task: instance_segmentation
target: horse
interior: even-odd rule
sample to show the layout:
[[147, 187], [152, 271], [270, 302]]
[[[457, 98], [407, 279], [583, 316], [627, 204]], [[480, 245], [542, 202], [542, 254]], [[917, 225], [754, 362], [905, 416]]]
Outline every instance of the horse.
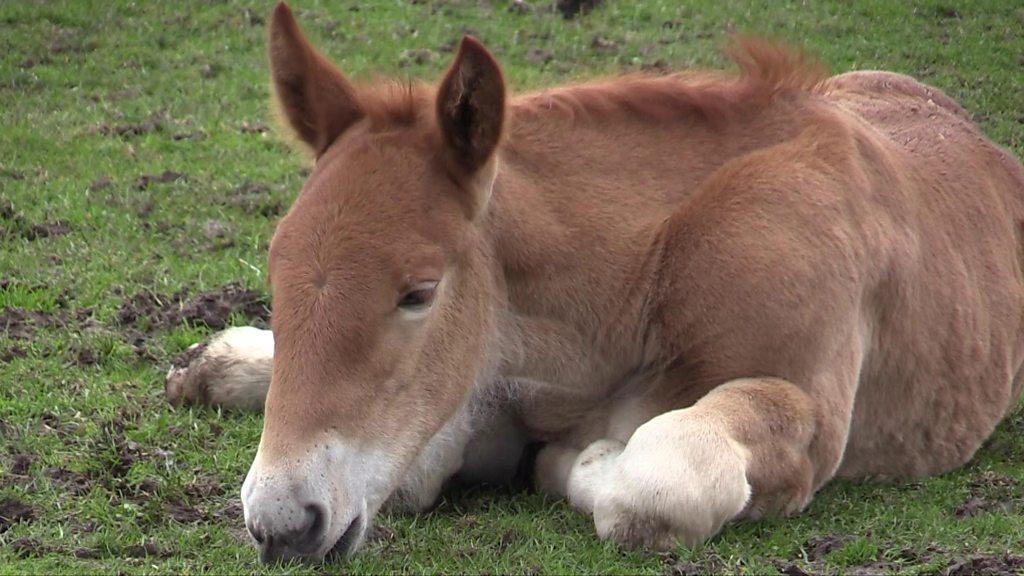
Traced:
[[282, 120], [316, 159], [308, 180], [273, 235], [267, 265], [273, 307], [272, 332], [244, 326], [216, 334], [167, 375], [168, 400], [265, 411], [261, 441], [241, 490], [245, 522], [263, 560], [340, 558], [357, 550], [383, 506], [416, 511], [431, 506], [446, 480], [508, 482], [531, 445], [542, 445], [533, 466], [533, 485], [592, 516], [598, 537], [629, 547], [662, 549], [705, 542], [730, 521], [799, 513], [831, 478], [918, 477], [943, 473], [966, 463], [1021, 397], [1024, 354], [1022, 247], [1024, 172], [1019, 161], [984, 136], [954, 99], [907, 76], [877, 70], [828, 76], [810, 57], [763, 40], [740, 40], [731, 53], [739, 72], [704, 71], [618, 77], [511, 96], [498, 61], [479, 41], [467, 36], [438, 84], [350, 80], [307, 40], [283, 2], [269, 18], [268, 47], [273, 89]]

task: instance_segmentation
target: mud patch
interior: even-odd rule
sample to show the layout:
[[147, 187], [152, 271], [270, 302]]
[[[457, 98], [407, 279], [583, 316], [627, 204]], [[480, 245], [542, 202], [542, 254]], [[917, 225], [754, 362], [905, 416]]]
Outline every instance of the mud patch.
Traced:
[[132, 558], [159, 557], [164, 558], [169, 557], [174, 554], [166, 550], [161, 549], [155, 542], [148, 541], [141, 545], [134, 545], [128, 546], [122, 549], [122, 555]]
[[86, 347], [81, 347], [73, 352], [73, 363], [79, 366], [93, 366], [100, 363], [100, 358], [97, 352], [90, 348]]
[[174, 521], [179, 523], [190, 524], [205, 520], [207, 516], [199, 509], [183, 502], [175, 501], [165, 503], [164, 509], [167, 513]]
[[[163, 508], [167, 516], [176, 522], [186, 524], [224, 520], [232, 520], [237, 517], [241, 517], [241, 506], [235, 499], [225, 507], [221, 499], [226, 493], [225, 489], [217, 479], [212, 477], [202, 477], [187, 485], [184, 490], [184, 495], [166, 498]], [[238, 508], [236, 512], [234, 505]]]
[[973, 517], [988, 512], [999, 510], [1007, 510], [1003, 507], [1003, 503], [992, 502], [981, 496], [971, 496], [964, 502], [956, 507], [954, 511], [954, 516], [959, 519], [963, 519]]
[[27, 351], [19, 346], [13, 345], [0, 352], [0, 363], [9, 363], [18, 358], [23, 358], [27, 357]]
[[0, 238], [21, 238], [31, 241], [52, 236], [64, 235], [71, 231], [70, 224], [66, 221], [62, 220], [40, 223], [31, 223], [23, 215], [17, 211], [12, 203], [4, 198], [0, 198]]
[[135, 188], [140, 191], [145, 190], [155, 183], [171, 183], [180, 180], [188, 179], [186, 174], [168, 170], [166, 170], [159, 174], [144, 174], [140, 175], [135, 184]]
[[141, 122], [113, 125], [101, 125], [96, 128], [97, 132], [105, 136], [115, 136], [125, 138], [142, 135], [154, 132], [161, 132], [165, 129], [162, 121], [150, 120], [146, 120]]
[[14, 454], [9, 468], [11, 475], [17, 475], [22, 476], [26, 475], [29, 469], [34, 461], [34, 457], [28, 454]]
[[271, 194], [271, 188], [266, 184], [261, 183], [245, 182], [231, 192], [224, 205], [241, 208], [247, 214], [258, 214], [266, 218], [276, 217], [283, 213], [285, 207], [281, 201], [273, 198]]
[[[67, 322], [62, 314], [28, 310], [18, 307], [6, 307], [0, 311], [0, 332], [10, 338], [18, 340], [31, 340], [34, 336], [37, 329], [64, 326]], [[12, 359], [16, 355], [12, 354]]]
[[994, 555], [975, 555], [965, 559], [955, 561], [942, 572], [945, 576], [1007, 576], [1018, 575], [1024, 572], [1024, 556], [1018, 556], [1007, 554], [1002, 556]]
[[52, 485], [60, 490], [73, 496], [79, 496], [88, 493], [92, 486], [92, 481], [88, 476], [62, 468], [56, 467], [46, 468], [44, 474], [50, 480]]
[[225, 506], [214, 512], [212, 514], [213, 519], [220, 521], [225, 521], [231, 524], [237, 524], [244, 519], [243, 509], [240, 500], [234, 499]]
[[9, 549], [19, 558], [23, 559], [31, 557], [38, 557], [56, 551], [50, 547], [45, 545], [37, 539], [31, 538], [20, 538], [9, 543]]
[[[124, 139], [154, 133], [161, 133], [168, 129], [171, 120], [166, 110], [159, 110], [151, 113], [146, 117], [133, 121], [117, 124], [101, 124], [95, 127], [94, 131], [105, 136], [119, 137]], [[130, 91], [124, 95], [131, 98], [139, 95]]]
[[970, 483], [970, 492], [966, 500], [956, 507], [953, 511], [953, 515], [958, 519], [964, 519], [991, 512], [999, 512], [1006, 513], [1013, 512], [1021, 508], [1021, 488], [1019, 482], [1006, 476], [988, 471], [972, 479]]
[[148, 339], [145, 333], [135, 329], [127, 329], [125, 335], [125, 339], [131, 346], [136, 356], [143, 360], [151, 362], [156, 362], [160, 360], [148, 347]]
[[222, 496], [226, 493], [222, 485], [214, 479], [207, 478], [203, 478], [189, 484], [185, 488], [185, 492], [190, 498], [203, 499], [210, 499]]
[[169, 329], [184, 323], [195, 325], [201, 324], [217, 330], [227, 327], [230, 316], [237, 314], [245, 318], [254, 325], [266, 325], [270, 317], [269, 303], [261, 293], [244, 288], [241, 284], [233, 282], [218, 289], [202, 292], [190, 297], [186, 288], [167, 297], [154, 295], [150, 292], [141, 292], [129, 298], [122, 303], [117, 316], [118, 323], [122, 325], [134, 324], [141, 320], [148, 322], [147, 331], [152, 332], [159, 329]]
[[602, 0], [557, 0], [555, 4], [555, 8], [565, 19], [571, 19], [585, 15], [602, 4]]
[[111, 186], [112, 182], [109, 178], [105, 176], [101, 176], [93, 181], [89, 186], [89, 190], [93, 192], [99, 191], [107, 188]]
[[70, 224], [66, 221], [62, 220], [57, 221], [30, 225], [30, 233], [26, 235], [26, 239], [33, 240], [40, 238], [44, 238], [52, 236], [58, 236], [68, 234], [71, 230]]
[[35, 511], [31, 506], [20, 501], [14, 498], [7, 498], [0, 501], [0, 534], [4, 533], [17, 523], [30, 522], [35, 519]]
[[102, 557], [102, 553], [99, 549], [82, 547], [80, 547], [75, 549], [72, 553], [75, 558], [82, 559], [97, 559]]
[[853, 536], [845, 535], [827, 535], [823, 536], [817, 536], [810, 538], [804, 546], [809, 561], [814, 562], [822, 559], [827, 555], [834, 551], [841, 549], [848, 543], [855, 539]]

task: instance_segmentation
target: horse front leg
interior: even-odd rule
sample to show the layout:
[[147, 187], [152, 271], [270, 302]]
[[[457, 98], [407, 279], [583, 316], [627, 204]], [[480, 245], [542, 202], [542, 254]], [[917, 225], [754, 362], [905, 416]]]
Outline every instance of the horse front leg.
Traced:
[[235, 327], [219, 332], [206, 342], [195, 344], [174, 362], [166, 376], [165, 391], [168, 401], [175, 406], [189, 404], [218, 406], [227, 409], [262, 411], [271, 379], [274, 344], [272, 331], [250, 327]]
[[718, 387], [691, 407], [667, 412], [641, 424], [625, 444], [608, 439], [596, 441], [573, 458], [571, 451], [554, 451], [537, 464], [548, 463], [556, 493], [563, 491], [575, 507], [592, 514], [599, 537], [630, 547], [670, 549], [680, 542], [694, 546], [716, 534], [726, 522], [742, 517], [758, 517], [767, 513], [790, 514], [804, 509], [816, 489], [836, 471], [846, 437], [841, 420], [821, 425], [821, 406], [793, 383], [773, 378], [733, 380]]

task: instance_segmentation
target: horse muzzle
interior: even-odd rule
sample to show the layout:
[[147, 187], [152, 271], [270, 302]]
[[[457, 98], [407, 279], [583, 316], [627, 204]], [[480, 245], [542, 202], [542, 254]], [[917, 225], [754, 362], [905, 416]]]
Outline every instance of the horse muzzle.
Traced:
[[269, 464], [258, 453], [242, 487], [241, 494], [245, 523], [259, 550], [261, 562], [268, 563], [295, 559], [318, 561], [328, 557], [343, 557], [351, 554], [361, 545], [370, 523], [365, 496], [355, 483], [344, 481], [343, 466], [336, 466], [329, 450], [323, 450], [304, 458], [284, 458], [281, 464]]

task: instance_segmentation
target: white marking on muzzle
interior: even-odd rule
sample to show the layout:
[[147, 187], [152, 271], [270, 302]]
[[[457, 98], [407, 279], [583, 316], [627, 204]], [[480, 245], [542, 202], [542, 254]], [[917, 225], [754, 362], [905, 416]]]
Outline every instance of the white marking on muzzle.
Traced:
[[361, 544], [372, 517], [390, 492], [390, 478], [394, 477], [393, 465], [382, 451], [357, 449], [350, 443], [332, 439], [315, 443], [304, 450], [299, 449], [270, 463], [264, 456], [262, 448], [258, 451], [241, 490], [244, 517], [247, 526], [261, 548], [265, 559], [287, 559], [292, 557], [323, 558], [339, 543], [344, 544], [341, 552], [350, 553]]

